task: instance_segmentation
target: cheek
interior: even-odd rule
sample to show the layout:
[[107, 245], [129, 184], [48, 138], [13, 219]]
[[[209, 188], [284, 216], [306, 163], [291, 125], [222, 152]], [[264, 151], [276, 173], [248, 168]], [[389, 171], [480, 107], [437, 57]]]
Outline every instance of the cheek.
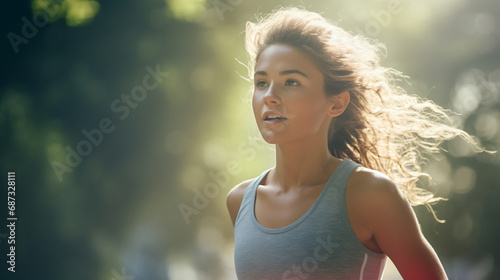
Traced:
[[325, 102], [319, 99], [305, 98], [301, 100], [297, 100], [296, 106], [294, 106], [294, 111], [296, 114], [301, 116], [299, 122], [304, 125], [308, 126], [312, 129], [315, 129], [316, 125], [321, 124], [325, 116]]
[[251, 99], [252, 105], [252, 107], [254, 111], [256, 110], [256, 106], [258, 102], [257, 102], [255, 94], [252, 95], [252, 101]]
[[258, 98], [259, 97], [254, 94], [252, 96], [252, 107], [255, 118], [257, 119], [257, 116], [261, 114], [261, 109], [259, 105], [260, 102], [259, 102]]
[[314, 118], [320, 114], [322, 108], [323, 108], [324, 104], [323, 102], [317, 99], [313, 98], [309, 98], [305, 97], [307, 98], [302, 98], [295, 100], [294, 105], [295, 110], [305, 117], [309, 119], [310, 118]]

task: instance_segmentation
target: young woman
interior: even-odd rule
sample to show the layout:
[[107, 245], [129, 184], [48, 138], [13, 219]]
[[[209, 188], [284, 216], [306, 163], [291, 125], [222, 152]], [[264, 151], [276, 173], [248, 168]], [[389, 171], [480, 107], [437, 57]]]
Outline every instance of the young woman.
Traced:
[[252, 102], [255, 118], [262, 137], [276, 148], [276, 164], [256, 178], [242, 182], [231, 190], [227, 197], [227, 207], [234, 226], [236, 271], [239, 280], [276, 279], [381, 279], [387, 255], [392, 260], [404, 279], [446, 279], [446, 274], [435, 252], [422, 234], [411, 205], [429, 205], [440, 199], [415, 185], [419, 179], [430, 177], [421, 171], [421, 152], [430, 153], [438, 151], [439, 144], [444, 140], [459, 136], [472, 141], [468, 134], [447, 124], [448, 119], [445, 111], [433, 103], [408, 95], [393, 83], [401, 76], [398, 72], [379, 66], [379, 47], [358, 36], [353, 36], [333, 25], [318, 14], [294, 8], [278, 10], [256, 24], [248, 23], [246, 30], [246, 48], [251, 57], [250, 71], [255, 84]]

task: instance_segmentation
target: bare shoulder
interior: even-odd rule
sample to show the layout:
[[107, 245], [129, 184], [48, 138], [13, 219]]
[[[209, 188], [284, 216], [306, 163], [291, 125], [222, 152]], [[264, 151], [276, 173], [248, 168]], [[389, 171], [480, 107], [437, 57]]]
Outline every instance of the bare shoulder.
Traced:
[[[407, 229], [414, 228], [413, 234], [419, 234], [418, 230], [418, 222], [411, 206], [407, 198], [392, 179], [383, 173], [367, 168], [362, 167], [355, 170], [351, 175], [348, 182], [346, 192], [346, 205], [349, 217], [354, 227], [360, 229], [358, 230], [373, 239], [377, 235], [389, 229], [393, 229], [395, 225], [406, 225]], [[380, 244], [377, 246], [382, 250]]]
[[226, 203], [230, 217], [234, 226], [237, 215], [243, 199], [244, 194], [248, 186], [249, 186], [253, 179], [248, 179], [238, 184], [230, 190], [228, 194], [227, 193]]
[[403, 202], [408, 202], [405, 196], [390, 177], [378, 171], [363, 167], [356, 169], [349, 178], [348, 185], [348, 189], [353, 198], [362, 199], [367, 199], [373, 203], [382, 204], [388, 200]]

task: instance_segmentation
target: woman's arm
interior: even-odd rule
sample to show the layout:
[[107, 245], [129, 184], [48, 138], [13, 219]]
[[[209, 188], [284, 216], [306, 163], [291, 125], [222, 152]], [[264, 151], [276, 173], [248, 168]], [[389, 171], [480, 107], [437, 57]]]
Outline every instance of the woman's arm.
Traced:
[[406, 198], [391, 179], [379, 172], [362, 169], [348, 185], [346, 200], [349, 218], [354, 217], [356, 223], [361, 225], [371, 238], [371, 242], [391, 259], [404, 279], [407, 280], [412, 279], [419, 280], [448, 279], [436, 253], [421, 232], [415, 213]]

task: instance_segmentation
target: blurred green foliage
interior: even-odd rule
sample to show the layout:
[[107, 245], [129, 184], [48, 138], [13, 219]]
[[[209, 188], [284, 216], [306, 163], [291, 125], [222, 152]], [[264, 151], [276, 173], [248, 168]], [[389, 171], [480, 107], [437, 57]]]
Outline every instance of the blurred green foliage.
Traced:
[[[274, 164], [272, 146], [263, 142], [255, 126], [250, 104], [251, 84], [242, 79], [248, 70], [237, 61], [246, 62], [243, 33], [246, 21], [255, 19], [255, 13], [266, 13], [281, 5], [304, 5], [308, 9], [319, 12], [345, 29], [385, 43], [388, 51], [382, 63], [402, 71], [411, 77], [410, 84], [402, 84], [409, 93], [426, 97], [445, 107], [461, 113], [454, 121], [492, 151], [500, 148], [500, 5], [491, 0], [397, 1], [399, 13], [387, 13], [391, 1], [313, 1], [175, 0], [121, 1], [35, 0], [3, 3], [0, 19], [4, 39], [1, 49], [0, 120], [1, 172], [15, 171], [17, 180], [17, 279], [126, 279], [125, 274], [140, 279], [235, 279], [232, 257], [232, 227], [225, 208], [225, 195], [236, 183], [256, 176]], [[416, 208], [424, 233], [441, 258], [451, 279], [498, 279], [500, 275], [500, 224], [498, 220], [500, 192], [500, 157], [475, 153], [460, 141], [450, 141], [444, 145], [449, 152], [429, 161], [425, 169], [434, 176], [435, 192], [450, 199], [435, 206], [445, 224], [438, 224], [424, 208]], [[157, 87], [141, 95], [136, 87], [144, 84], [148, 66], [169, 74]], [[103, 119], [109, 119], [115, 129], [104, 134], [95, 146], [83, 131], [97, 131]], [[72, 167], [67, 164], [69, 149], [80, 152], [81, 161]], [[210, 197], [195, 207], [192, 200], [215, 184]], [[68, 166], [59, 181], [54, 167], [54, 161]], [[1, 259], [5, 264], [7, 244], [0, 234]], [[191, 207], [193, 214], [185, 218], [178, 209], [180, 205]], [[1, 190], [0, 196], [5, 202], [6, 190]]]

